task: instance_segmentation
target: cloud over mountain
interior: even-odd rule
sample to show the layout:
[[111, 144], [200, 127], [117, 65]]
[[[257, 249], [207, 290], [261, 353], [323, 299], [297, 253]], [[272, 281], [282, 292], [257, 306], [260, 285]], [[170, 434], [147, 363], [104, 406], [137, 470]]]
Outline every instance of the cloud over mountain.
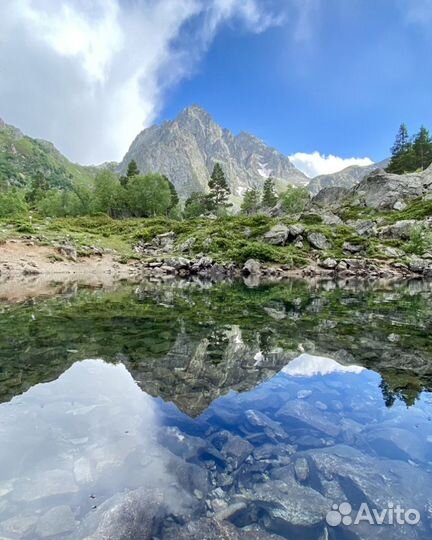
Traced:
[[319, 175], [335, 173], [349, 166], [353, 165], [364, 166], [370, 165], [374, 162], [368, 157], [358, 158], [354, 157], [350, 158], [343, 158], [331, 154], [325, 155], [316, 151], [311, 153], [306, 153], [298, 152], [289, 156], [290, 161], [300, 170], [309, 177], [312, 178]]
[[92, 163], [121, 158], [134, 136], [143, 128], [151, 124], [160, 110], [165, 90], [190, 74], [222, 25], [231, 20], [249, 32], [261, 32], [281, 22], [281, 18], [256, 0], [161, 0], [156, 2], [148, 0], [16, 0], [0, 4], [0, 116], [34, 136], [39, 136], [54, 141], [67, 156], [83, 163]]

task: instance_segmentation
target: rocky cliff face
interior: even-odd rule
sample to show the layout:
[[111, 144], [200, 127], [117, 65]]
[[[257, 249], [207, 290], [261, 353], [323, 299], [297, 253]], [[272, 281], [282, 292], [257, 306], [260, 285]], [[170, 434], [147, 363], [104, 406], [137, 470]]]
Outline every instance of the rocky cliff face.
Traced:
[[221, 163], [234, 196], [242, 196], [248, 187], [261, 187], [268, 176], [275, 177], [277, 187], [281, 189], [289, 184], [296, 185], [307, 185], [307, 177], [293, 166], [287, 157], [253, 136], [246, 133], [236, 135], [218, 125], [206, 111], [196, 105], [186, 109], [174, 120], [143, 130], [135, 139], [119, 167], [120, 172], [125, 171], [129, 162], [134, 159], [142, 173], [157, 172], [167, 175], [172, 181], [181, 195], [185, 197], [195, 191], [206, 191], [210, 174], [216, 161]]
[[383, 169], [388, 166], [389, 160], [387, 159], [377, 163], [363, 167], [354, 165], [346, 168], [341, 171], [335, 173], [317, 176], [310, 181], [307, 187], [312, 195], [316, 195], [322, 188], [339, 187], [351, 188], [362, 180], [376, 169]]

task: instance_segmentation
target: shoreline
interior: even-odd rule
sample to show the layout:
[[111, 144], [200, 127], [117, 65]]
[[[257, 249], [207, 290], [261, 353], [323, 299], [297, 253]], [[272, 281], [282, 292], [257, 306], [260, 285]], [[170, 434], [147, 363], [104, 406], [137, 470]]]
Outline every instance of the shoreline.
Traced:
[[11, 239], [0, 245], [0, 302], [17, 303], [31, 299], [68, 293], [82, 287], [110, 289], [122, 282], [137, 283], [142, 280], [199, 279], [217, 281], [243, 279], [246, 285], [252, 287], [265, 283], [276, 283], [291, 279], [319, 280], [398, 281], [417, 279], [425, 277], [411, 271], [404, 265], [394, 266], [386, 262], [363, 258], [347, 259], [340, 261], [331, 261], [332, 265], [337, 264], [344, 270], [329, 267], [329, 261], [311, 260], [309, 265], [303, 268], [290, 268], [286, 265], [266, 264], [251, 259], [242, 265], [216, 263], [209, 257], [190, 259], [167, 253], [151, 260], [142, 259], [127, 263], [120, 262], [120, 256], [114, 252], [102, 251], [84, 256], [78, 256], [74, 248], [64, 245], [50, 246], [42, 245], [23, 239]]

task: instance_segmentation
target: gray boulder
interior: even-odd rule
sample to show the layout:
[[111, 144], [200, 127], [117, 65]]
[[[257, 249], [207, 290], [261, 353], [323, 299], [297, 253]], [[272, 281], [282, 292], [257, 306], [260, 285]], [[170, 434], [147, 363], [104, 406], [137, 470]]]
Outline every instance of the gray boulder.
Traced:
[[385, 238], [403, 240], [409, 240], [414, 231], [415, 231], [422, 226], [422, 222], [415, 220], [402, 220], [390, 225], [378, 228], [378, 236], [381, 238]]
[[335, 214], [331, 212], [327, 212], [326, 214], [322, 215], [322, 220], [323, 224], [333, 226], [343, 225], [343, 221], [340, 217]]
[[349, 242], [344, 242], [343, 246], [342, 247], [344, 251], [350, 253], [355, 254], [360, 252], [363, 250], [363, 246], [358, 244], [353, 244]]
[[253, 451], [253, 446], [247, 441], [239, 436], [233, 435], [227, 433], [227, 440], [221, 450], [221, 454], [227, 458], [229, 458], [232, 463], [234, 468], [238, 468]]
[[305, 230], [304, 226], [301, 224], [294, 224], [288, 226], [288, 234], [290, 239], [294, 239], [303, 234]]
[[263, 239], [266, 243], [274, 245], [284, 245], [288, 238], [289, 230], [287, 226], [283, 224], [278, 224], [273, 226], [269, 231], [265, 233]]
[[311, 533], [311, 529], [316, 528], [316, 536], [309, 536], [318, 538], [323, 525], [326, 514], [331, 508], [331, 501], [310, 487], [298, 484], [293, 477], [285, 475], [283, 480], [272, 480], [255, 485], [253, 490], [245, 490], [243, 498], [247, 500], [253, 508], [254, 513], [266, 513], [265, 525], [267, 529], [273, 532], [277, 532], [285, 537], [291, 537], [293, 528], [296, 528], [298, 535], [294, 537], [302, 537], [302, 530]]
[[81, 540], [149, 540], [153, 538], [156, 521], [167, 513], [164, 503], [164, 493], [160, 490], [140, 488], [130, 492], [117, 494], [100, 505], [95, 512], [88, 514], [80, 526], [74, 538]]
[[260, 274], [261, 270], [261, 267], [260, 262], [254, 259], [248, 259], [245, 263], [243, 267], [242, 271], [244, 275], [256, 275]]
[[174, 232], [170, 231], [171, 232], [164, 233], [156, 236], [153, 240], [153, 245], [162, 249], [170, 249], [173, 247], [176, 236]]
[[353, 228], [358, 236], [364, 236], [368, 237], [371, 236], [375, 236], [377, 232], [376, 227], [376, 223], [371, 220], [365, 220], [359, 219], [357, 220], [351, 220], [347, 221], [347, 225]]
[[413, 256], [410, 260], [408, 264], [409, 269], [413, 272], [421, 274], [426, 273], [427, 273], [432, 270], [432, 261], [415, 256]]
[[193, 237], [191, 237], [184, 242], [178, 246], [178, 250], [183, 253], [185, 252], [189, 252], [192, 249], [196, 242], [196, 239]]
[[363, 180], [353, 189], [354, 201], [355, 205], [382, 210], [394, 210], [400, 208], [402, 204], [422, 196], [425, 192], [424, 185], [424, 173], [415, 173], [400, 175], [387, 173], [383, 170], [377, 170]]
[[312, 232], [307, 235], [307, 239], [311, 246], [316, 249], [323, 250], [329, 249], [331, 248], [331, 244], [324, 235], [324, 234], [317, 232]]
[[319, 265], [321, 267], [325, 269], [329, 269], [330, 270], [335, 269], [338, 264], [338, 262], [334, 259], [330, 258], [326, 258], [326, 259], [320, 262]]
[[306, 401], [302, 400], [293, 400], [287, 402], [278, 412], [276, 416], [293, 425], [299, 425], [303, 427], [308, 427], [332, 437], [336, 437], [339, 434], [340, 430], [333, 417], [325, 414]]
[[336, 210], [347, 204], [350, 200], [351, 192], [349, 189], [341, 187], [329, 187], [323, 189], [316, 195], [312, 198], [307, 208], [311, 208], [315, 209], [319, 208], [324, 209], [332, 209]]
[[384, 256], [391, 258], [400, 258], [405, 256], [405, 253], [402, 249], [396, 248], [389, 246], [382, 246], [381, 251]]
[[163, 536], [164, 540], [283, 540], [280, 536], [274, 535], [261, 529], [256, 525], [241, 529], [225, 521], [219, 521], [213, 518], [203, 518], [187, 523], [184, 525], [174, 525], [165, 530]]

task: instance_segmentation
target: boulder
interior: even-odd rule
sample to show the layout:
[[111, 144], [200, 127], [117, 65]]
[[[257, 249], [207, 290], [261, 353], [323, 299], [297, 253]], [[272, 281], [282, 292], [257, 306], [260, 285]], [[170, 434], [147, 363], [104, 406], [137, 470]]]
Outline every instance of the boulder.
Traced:
[[327, 239], [324, 234], [317, 232], [312, 232], [307, 235], [307, 239], [313, 248], [320, 250], [323, 250], [330, 249], [331, 245], [329, 241]]
[[284, 421], [281, 427], [285, 427], [285, 422], [289, 425], [298, 425], [302, 427], [308, 427], [320, 432], [331, 437], [336, 437], [339, 433], [340, 430], [333, 418], [329, 415], [327, 415], [306, 401], [302, 400], [293, 400], [288, 402], [278, 411], [276, 416]]
[[333, 209], [335, 210], [347, 204], [349, 201], [351, 194], [350, 190], [346, 188], [340, 187], [329, 187], [323, 189], [319, 191], [319, 193], [312, 198], [309, 204], [309, 208], [314, 208]]
[[326, 259], [320, 262], [319, 265], [322, 268], [331, 270], [335, 269], [338, 264], [338, 263], [335, 259], [331, 258], [326, 258]]
[[422, 226], [422, 222], [415, 220], [402, 220], [390, 225], [378, 228], [378, 235], [380, 238], [384, 238], [402, 240], [409, 240], [414, 232], [420, 227]]
[[381, 250], [382, 254], [386, 257], [393, 258], [400, 258], [405, 256], [405, 252], [402, 249], [396, 248], [389, 246], [382, 246]]
[[355, 254], [360, 252], [364, 249], [362, 245], [357, 244], [353, 244], [349, 242], [344, 242], [343, 246], [342, 247], [344, 251], [350, 253]]
[[287, 435], [285, 431], [278, 422], [276, 422], [263, 413], [259, 411], [255, 410], [247, 410], [245, 414], [247, 421], [251, 428], [256, 430], [263, 431], [268, 434], [271, 438], [276, 439], [286, 439]]
[[304, 226], [301, 224], [294, 224], [288, 226], [288, 235], [290, 239], [294, 239], [303, 234], [305, 230]]
[[274, 226], [268, 231], [264, 235], [263, 240], [267, 243], [273, 245], [284, 245], [288, 238], [289, 230], [287, 226], [283, 224], [278, 224]]
[[239, 467], [244, 461], [253, 451], [253, 446], [249, 442], [242, 438], [238, 436], [227, 433], [227, 440], [223, 446], [221, 450], [221, 454], [230, 459], [235, 469]]
[[58, 536], [74, 530], [77, 524], [71, 509], [69, 506], [64, 505], [51, 508], [39, 520], [36, 527], [36, 532], [39, 537], [44, 538]]
[[343, 225], [343, 221], [340, 217], [335, 214], [331, 212], [327, 212], [326, 214], [322, 215], [322, 222], [323, 224], [332, 226]]
[[153, 540], [158, 519], [162, 519], [166, 512], [164, 501], [164, 494], [161, 490], [149, 489], [143, 487], [126, 493], [118, 493], [103, 503], [92, 513], [88, 514], [81, 524], [74, 538], [81, 540], [130, 540], [134, 539], [145, 540]]
[[309, 474], [310, 474], [308, 462], [306, 458], [302, 457], [298, 458], [297, 458], [294, 464], [295, 475], [298, 481], [300, 482], [304, 482], [309, 478]]
[[413, 256], [410, 260], [408, 264], [409, 269], [413, 272], [421, 274], [429, 272], [432, 268], [432, 261], [421, 258], [422, 257]]
[[[225, 521], [219, 521], [213, 518], [201, 518], [201, 519], [183, 524], [173, 524], [164, 530], [163, 537], [164, 540], [282, 540], [280, 536], [274, 535], [263, 530], [257, 526], [250, 526], [244, 529], [240, 529]], [[243, 503], [242, 507], [246, 506]]]
[[254, 259], [248, 259], [245, 263], [242, 270], [243, 274], [247, 276], [250, 275], [256, 275], [260, 274], [261, 270], [261, 267], [260, 262]]
[[295, 240], [294, 239], [293, 246], [300, 249], [304, 247], [304, 241], [303, 236], [299, 235]]
[[[244, 490], [243, 497], [249, 504], [254, 513], [266, 515], [264, 523], [267, 529], [272, 532], [276, 532], [286, 538], [304, 538], [304, 534], [308, 533], [307, 538], [319, 538], [319, 533], [322, 529], [327, 512], [331, 509], [332, 501], [328, 499], [310, 487], [298, 484], [293, 477], [289, 475], [289, 468], [285, 469], [284, 480], [273, 479], [263, 483], [256, 484], [252, 490]], [[294, 530], [298, 534], [293, 534]]]
[[415, 173], [400, 175], [387, 173], [383, 170], [378, 169], [365, 178], [353, 189], [354, 201], [354, 205], [363, 206], [380, 210], [394, 210], [400, 207], [407, 202], [422, 196], [424, 192], [423, 179], [423, 173]]
[[171, 231], [166, 233], [165, 233], [155, 236], [153, 240], [153, 245], [163, 248], [170, 247], [172, 247], [174, 243], [176, 237], [175, 232]]
[[178, 246], [178, 250], [183, 253], [191, 251], [196, 242], [196, 238], [192, 237], [191, 237]]
[[377, 231], [375, 222], [371, 220], [365, 220], [360, 219], [356, 220], [348, 220], [347, 225], [353, 228], [358, 236], [365, 236], [367, 237], [372, 236], [376, 236]]
[[59, 254], [67, 259], [74, 261], [72, 262], [77, 262], [77, 251], [74, 246], [66, 245], [61, 245], [57, 247]]

